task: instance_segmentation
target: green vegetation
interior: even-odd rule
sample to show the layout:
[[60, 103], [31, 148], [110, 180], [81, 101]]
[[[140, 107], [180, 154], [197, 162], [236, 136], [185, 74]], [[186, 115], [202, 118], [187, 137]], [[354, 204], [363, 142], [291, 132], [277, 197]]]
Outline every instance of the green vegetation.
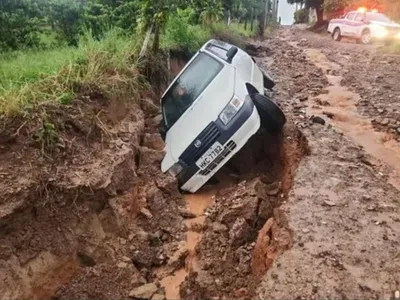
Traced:
[[294, 14], [295, 24], [301, 24], [308, 23], [309, 19], [309, 10], [305, 8], [304, 8], [297, 10]]
[[75, 95], [84, 94], [92, 89], [99, 90], [114, 97], [131, 98], [138, 94], [146, 83], [139, 71], [140, 60], [139, 53], [147, 32], [151, 29], [150, 45], [146, 52], [166, 51], [170, 49], [179, 49], [192, 54], [206, 41], [212, 37], [226, 38], [231, 41], [239, 41], [238, 35], [249, 37], [254, 34], [254, 21], [261, 12], [264, 1], [260, 0], [193, 0], [189, 1], [175, 0], [128, 0], [124, 1], [112, 0], [1, 0], [0, 5], [0, 72], [0, 113], [8, 115], [26, 113], [39, 106], [50, 103], [70, 104]]

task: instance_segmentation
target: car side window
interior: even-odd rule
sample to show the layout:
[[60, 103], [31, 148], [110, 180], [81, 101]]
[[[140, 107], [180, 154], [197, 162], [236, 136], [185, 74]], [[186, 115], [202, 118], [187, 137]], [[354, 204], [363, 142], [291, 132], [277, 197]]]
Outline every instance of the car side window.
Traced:
[[346, 19], [349, 20], [353, 20], [355, 15], [355, 13], [349, 13], [348, 15], [347, 13]]
[[364, 20], [364, 16], [363, 13], [357, 13], [355, 16], [354, 21], [361, 22]]

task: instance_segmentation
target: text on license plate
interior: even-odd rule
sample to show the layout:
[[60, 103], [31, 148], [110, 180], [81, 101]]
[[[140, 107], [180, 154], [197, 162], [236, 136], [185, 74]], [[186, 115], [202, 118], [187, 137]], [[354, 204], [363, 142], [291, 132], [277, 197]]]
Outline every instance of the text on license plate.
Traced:
[[199, 160], [197, 160], [196, 165], [202, 170], [206, 169], [219, 154], [222, 153], [223, 149], [223, 147], [219, 142], [215, 142]]

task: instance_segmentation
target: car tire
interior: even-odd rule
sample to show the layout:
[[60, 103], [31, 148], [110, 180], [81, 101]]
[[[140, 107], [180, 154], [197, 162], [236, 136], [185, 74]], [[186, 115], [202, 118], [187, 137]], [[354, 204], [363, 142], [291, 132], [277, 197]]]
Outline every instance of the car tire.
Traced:
[[337, 42], [341, 41], [342, 38], [340, 28], [336, 27], [338, 28], [335, 28], [332, 34], [332, 39], [335, 41], [339, 41]]
[[372, 39], [371, 35], [370, 30], [366, 29], [364, 29], [361, 35], [361, 36], [360, 40], [362, 44], [367, 45], [365, 44], [370, 44], [372, 40]]
[[271, 133], [275, 134], [281, 132], [283, 127], [286, 122], [286, 118], [283, 112], [278, 105], [273, 102], [269, 97], [256, 93], [251, 96], [252, 99], [257, 109], [260, 116], [261, 122], [261, 126]]

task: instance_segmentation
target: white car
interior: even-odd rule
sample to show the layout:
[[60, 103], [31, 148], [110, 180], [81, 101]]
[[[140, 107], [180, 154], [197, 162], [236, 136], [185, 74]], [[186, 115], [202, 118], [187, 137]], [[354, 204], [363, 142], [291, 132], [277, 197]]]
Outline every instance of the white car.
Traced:
[[364, 9], [358, 9], [360, 10], [348, 12], [344, 18], [333, 19], [329, 22], [328, 31], [332, 36], [335, 41], [340, 41], [342, 37], [351, 38], [356, 39], [357, 42], [367, 44], [374, 40], [383, 40], [388, 41], [397, 39], [400, 40], [400, 25], [392, 21], [385, 15], [376, 11], [368, 11]]
[[179, 186], [182, 191], [195, 192], [200, 188], [236, 153], [240, 150], [253, 135], [264, 125], [270, 132], [280, 132], [286, 121], [284, 114], [278, 106], [264, 95], [264, 87], [272, 89], [275, 83], [269, 76], [258, 68], [253, 58], [244, 51], [227, 43], [215, 40], [210, 40], [197, 52], [173, 81], [162, 97], [161, 102], [163, 119], [160, 125], [160, 132], [165, 142], [165, 156], [161, 165], [162, 172], [168, 172], [178, 178]]

